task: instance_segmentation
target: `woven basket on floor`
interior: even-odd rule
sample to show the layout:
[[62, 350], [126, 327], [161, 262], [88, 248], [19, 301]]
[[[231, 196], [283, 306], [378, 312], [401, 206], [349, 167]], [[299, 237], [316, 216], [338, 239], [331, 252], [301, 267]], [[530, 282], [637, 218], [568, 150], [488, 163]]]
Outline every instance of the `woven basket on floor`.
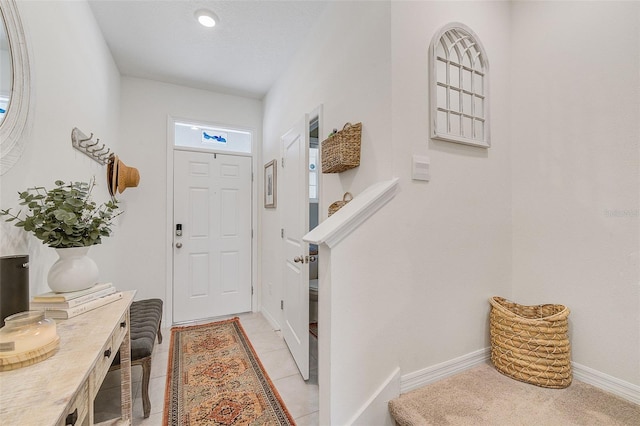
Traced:
[[322, 142], [321, 146], [322, 154], [322, 173], [338, 173], [359, 166], [360, 162], [361, 135], [362, 127], [362, 123], [358, 123], [354, 125], [350, 123], [346, 123], [343, 129], [335, 133]]
[[491, 306], [490, 323], [491, 345], [491, 360], [498, 371], [517, 380], [548, 388], [566, 388], [571, 384], [572, 378], [570, 359], [570, 343], [568, 337], [568, 321], [569, 309], [563, 305], [551, 304], [528, 306], [520, 305], [500, 297], [494, 297], [490, 299]]

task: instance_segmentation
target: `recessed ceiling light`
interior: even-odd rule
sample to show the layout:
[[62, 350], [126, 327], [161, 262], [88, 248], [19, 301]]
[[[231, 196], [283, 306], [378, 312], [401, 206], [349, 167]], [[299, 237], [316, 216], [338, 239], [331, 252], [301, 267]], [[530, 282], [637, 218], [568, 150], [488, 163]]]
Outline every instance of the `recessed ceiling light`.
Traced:
[[196, 11], [195, 16], [199, 23], [204, 26], [210, 28], [215, 26], [218, 20], [217, 16], [212, 12], [208, 10], [204, 9], [199, 9], [201, 10]]

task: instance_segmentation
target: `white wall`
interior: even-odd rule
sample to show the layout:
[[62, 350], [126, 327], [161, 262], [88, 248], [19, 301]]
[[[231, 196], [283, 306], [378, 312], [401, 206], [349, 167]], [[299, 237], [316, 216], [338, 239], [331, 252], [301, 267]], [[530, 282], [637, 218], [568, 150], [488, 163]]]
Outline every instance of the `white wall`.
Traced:
[[[384, 246], [395, 247], [388, 264], [393, 265], [397, 274], [394, 286], [400, 286], [395, 304], [401, 306], [397, 314], [401, 324], [398, 331], [400, 365], [404, 374], [470, 353], [489, 345], [488, 336], [489, 297], [496, 295], [511, 296], [511, 247], [509, 102], [509, 4], [504, 2], [399, 2], [392, 6], [393, 108], [394, 173], [401, 178], [401, 190], [391, 206], [397, 219], [392, 236]], [[453, 21], [465, 23], [476, 33], [485, 48], [489, 63], [491, 126], [491, 147], [486, 149], [445, 142], [429, 140], [428, 47], [435, 32], [445, 24]], [[428, 155], [431, 163], [431, 178], [429, 182], [411, 181], [411, 154]]]
[[[321, 419], [337, 423], [350, 419], [397, 363], [406, 374], [489, 347], [488, 298], [499, 294], [522, 303], [566, 303], [572, 310], [571, 323], [574, 361], [633, 385], [638, 385], [640, 350], [638, 170], [639, 139], [638, 4], [501, 2], [392, 2], [388, 12], [378, 3], [376, 20], [366, 15], [374, 6], [334, 5], [321, 22], [327, 35], [309, 41], [305, 64], [294, 64], [265, 100], [265, 130], [275, 122], [293, 122], [292, 111], [305, 112], [313, 106], [315, 90], [325, 91], [324, 115], [355, 102], [344, 89], [362, 83], [349, 72], [361, 63], [344, 62], [340, 74], [308, 52], [341, 52], [344, 45], [353, 47], [354, 31], [342, 33], [342, 20], [359, 16], [357, 32], [376, 31], [377, 62], [391, 65], [391, 81], [381, 74], [375, 82], [383, 96], [391, 87], [391, 116], [377, 115], [375, 123], [363, 119], [365, 127], [391, 124], [391, 139], [373, 138], [363, 145], [363, 165], [340, 176], [323, 176], [323, 210], [344, 191], [393, 176], [400, 177], [400, 192], [393, 201], [329, 254], [321, 249], [320, 335], [320, 375]], [[454, 20], [470, 25], [483, 43], [490, 61], [492, 146], [488, 150], [428, 140], [428, 45], [437, 29]], [[431, 161], [431, 182], [410, 181], [411, 154], [428, 155]], [[278, 212], [270, 212], [262, 232], [275, 237], [264, 245], [278, 249]], [[278, 155], [277, 136], [287, 129], [279, 128], [280, 133], [265, 131], [266, 151]], [[386, 53], [384, 35], [390, 19], [391, 45]], [[275, 305], [276, 297], [265, 297], [265, 309]], [[279, 265], [279, 252], [273, 251], [270, 265]], [[313, 89], [304, 90], [303, 81], [314, 81]], [[275, 268], [264, 277], [281, 278]], [[358, 57], [365, 63], [370, 59], [365, 52]], [[284, 98], [296, 107], [287, 109]], [[325, 132], [336, 125], [327, 123]]]
[[[333, 2], [319, 19], [314, 32], [304, 45], [301, 53], [265, 98], [263, 161], [281, 157], [280, 137], [307, 113], [322, 104], [323, 121], [319, 139], [324, 139], [333, 128], [342, 128], [346, 122], [363, 122], [361, 166], [343, 173], [322, 176], [320, 216], [326, 218], [328, 205], [341, 198], [346, 190], [356, 195], [371, 184], [383, 178], [391, 178], [391, 94], [390, 35], [389, 4], [381, 2]], [[341, 371], [353, 365], [348, 359], [340, 359], [340, 354], [355, 348], [350, 341], [346, 346], [340, 333], [329, 345], [328, 335], [335, 332], [326, 328], [333, 302], [326, 294], [330, 279], [325, 274], [320, 283], [319, 327], [325, 327], [319, 345], [320, 420], [321, 424], [343, 424], [370, 395], [363, 395], [370, 387], [358, 383], [364, 379], [367, 385], [375, 383], [375, 389], [389, 372], [374, 362], [360, 361], [362, 367], [368, 367], [365, 377], [353, 375], [363, 369], [352, 370], [344, 377], [329, 376], [329, 362], [338, 363]], [[262, 210], [262, 258], [263, 312], [275, 322], [281, 322], [279, 301], [282, 297], [282, 269], [280, 227], [280, 210]], [[320, 256], [320, 269], [328, 259], [322, 250]], [[327, 418], [329, 404], [332, 404], [331, 419]], [[358, 298], [350, 300], [359, 305], [364, 301]], [[339, 324], [350, 330], [349, 324]]]
[[[106, 168], [72, 148], [70, 135], [74, 126], [88, 134], [92, 132], [116, 152], [119, 147], [118, 133], [119, 103], [119, 73], [99, 30], [89, 7], [85, 2], [38, 1], [17, 2], [26, 34], [32, 68], [32, 111], [25, 135], [26, 148], [18, 163], [7, 173], [1, 177], [0, 206], [4, 208], [17, 206], [18, 199], [17, 192], [36, 185], [52, 186], [55, 180], [88, 181], [94, 175], [99, 186], [94, 191], [94, 201], [101, 203], [109, 198], [106, 183]], [[46, 275], [51, 265], [57, 258], [55, 252], [33, 237], [28, 238], [22, 230], [2, 221], [0, 227], [0, 255], [30, 254], [30, 295], [49, 291], [46, 282]], [[116, 225], [113, 237], [104, 239], [101, 245], [93, 247], [89, 253], [99, 266], [101, 280], [113, 280], [112, 272], [116, 267], [115, 239], [121, 237], [121, 232]]]
[[161, 297], [165, 302], [165, 319], [170, 322], [171, 295], [168, 291], [169, 282], [167, 275], [168, 262], [167, 255], [171, 242], [171, 227], [167, 228], [167, 203], [167, 132], [169, 116], [254, 130], [255, 146], [260, 147], [262, 136], [262, 102], [258, 100], [223, 94], [153, 81], [123, 76], [121, 80], [121, 129], [120, 133], [121, 147], [118, 154], [127, 165], [138, 168], [141, 178], [139, 186], [125, 191], [121, 196], [126, 213], [119, 228], [118, 248], [127, 255], [121, 257], [116, 278], [122, 288], [138, 290], [137, 298]]
[[[281, 158], [281, 137], [308, 113], [322, 105], [323, 121], [319, 139], [325, 139], [333, 128], [342, 128], [346, 122], [363, 122], [361, 167], [338, 174], [322, 176], [320, 217], [326, 217], [329, 204], [340, 199], [346, 190], [357, 194], [381, 176], [390, 177], [391, 164], [388, 160], [390, 141], [390, 67], [388, 54], [390, 41], [388, 14], [389, 5], [384, 3], [358, 2], [335, 2], [328, 6], [326, 12], [319, 18], [314, 31], [290, 67], [269, 92], [265, 99], [263, 162]], [[280, 211], [276, 209], [262, 209], [261, 225], [262, 251], [261, 272], [263, 292], [263, 309], [268, 317], [279, 324], [281, 319], [280, 307], [282, 274], [280, 224]]]
[[[293, 64], [265, 99], [265, 160], [279, 156], [279, 137], [303, 114], [322, 102], [325, 124], [322, 135], [346, 121], [363, 121], [362, 159], [360, 167], [337, 175], [323, 175], [322, 212], [347, 189], [356, 195], [370, 184], [396, 176], [400, 177], [400, 193], [376, 215], [334, 249], [328, 266], [327, 250], [321, 250], [319, 312], [320, 421], [342, 424], [353, 417], [398, 365], [404, 374], [475, 351], [488, 346], [488, 297], [497, 294], [510, 296], [511, 216], [508, 86], [509, 48], [509, 4], [502, 3], [394, 2], [390, 3], [333, 3], [319, 23], [321, 33], [307, 42], [304, 59]], [[428, 45], [436, 29], [452, 20], [464, 22], [477, 32], [486, 47], [492, 69], [493, 146], [490, 150], [428, 141]], [[281, 273], [278, 211], [263, 212], [263, 309], [278, 320]], [[413, 182], [410, 178], [411, 154], [430, 155], [432, 166], [432, 182]], [[273, 296], [266, 291], [271, 283]]]
[[[332, 251], [330, 300], [331, 354], [331, 420], [337, 424], [349, 419], [397, 366], [406, 374], [488, 347], [488, 299], [494, 295], [511, 295], [511, 218], [509, 120], [509, 5], [504, 3], [398, 2], [391, 5], [392, 135], [390, 141], [379, 140], [387, 149], [386, 160], [392, 163], [392, 175], [400, 178], [400, 192], [386, 207]], [[452, 21], [463, 22], [472, 28], [484, 44], [490, 63], [492, 126], [492, 146], [489, 150], [429, 140], [428, 46], [434, 33], [443, 25]], [[423, 182], [411, 181], [411, 154], [428, 155], [431, 163], [431, 181]], [[385, 174], [377, 174], [376, 180], [384, 180]]]
[[569, 319], [573, 361], [635, 385], [640, 385], [640, 271], [639, 267], [640, 181], [640, 4], [636, 2], [516, 2], [513, 6], [512, 92], [513, 220], [513, 266], [514, 298], [523, 304], [562, 303], [572, 309]]
[[[138, 168], [141, 175], [140, 187], [128, 189], [117, 197], [124, 212], [117, 221], [112, 237], [91, 249], [90, 256], [98, 263], [101, 280], [113, 282], [120, 290], [138, 289], [136, 298], [160, 297], [167, 303], [165, 313], [170, 313], [170, 297], [167, 293], [166, 256], [167, 245], [166, 168], [167, 121], [168, 115], [253, 129], [258, 151], [261, 144], [262, 112], [261, 101], [126, 77], [121, 78], [88, 5], [83, 1], [34, 1], [18, 3], [24, 24], [30, 51], [32, 67], [33, 112], [25, 136], [26, 148], [20, 161], [1, 178], [1, 208], [17, 206], [17, 192], [33, 185], [52, 185], [55, 180], [87, 180], [95, 175], [98, 183], [94, 198], [96, 202], [107, 201], [106, 168], [72, 148], [70, 135], [73, 127], [77, 127], [88, 135], [92, 132], [117, 153], [126, 164]], [[2, 221], [0, 225], [0, 255], [30, 254], [30, 289], [32, 295], [49, 290], [46, 284], [46, 274], [57, 256], [33, 237], [28, 239], [23, 231]]]
[[[34, 108], [23, 158], [1, 180], [0, 207], [14, 206], [19, 189], [60, 179], [86, 180], [95, 174], [101, 185], [95, 198], [106, 199], [105, 169], [71, 148], [70, 133], [73, 126], [95, 134], [142, 174], [139, 188], [129, 189], [120, 197], [125, 212], [111, 238], [91, 250], [105, 280], [112, 280], [122, 289], [138, 289], [138, 298], [159, 297], [170, 303], [166, 270], [168, 245], [166, 169], [167, 115], [257, 129], [258, 146], [264, 130], [262, 163], [280, 157], [280, 137], [305, 114], [323, 104], [323, 136], [347, 122], [363, 121], [362, 166], [344, 173], [323, 176], [321, 214], [347, 190], [357, 194], [372, 183], [398, 175], [401, 189], [395, 199], [338, 246], [330, 266], [326, 250], [321, 249], [321, 280], [331, 266], [335, 273], [320, 284], [320, 333], [332, 338], [320, 339], [321, 421], [338, 424], [351, 418], [398, 364], [403, 375], [488, 346], [488, 297], [501, 294], [522, 303], [562, 302], [569, 306], [574, 361], [633, 384], [640, 385], [639, 191], [639, 12], [637, 3], [441, 2], [336, 2], [329, 5], [302, 52], [264, 99], [264, 116], [260, 101], [120, 76], [85, 2], [19, 2], [33, 61]], [[492, 147], [488, 150], [428, 140], [428, 45], [435, 30], [449, 21], [462, 21], [476, 32], [487, 49], [491, 70]], [[262, 209], [261, 182], [258, 186], [263, 311], [275, 322], [280, 322], [282, 267], [279, 210]], [[46, 291], [46, 274], [56, 255], [34, 239], [26, 246], [20, 231], [2, 222], [0, 254], [31, 253], [31, 293]], [[431, 162], [431, 182], [410, 181], [411, 154], [429, 155]]]

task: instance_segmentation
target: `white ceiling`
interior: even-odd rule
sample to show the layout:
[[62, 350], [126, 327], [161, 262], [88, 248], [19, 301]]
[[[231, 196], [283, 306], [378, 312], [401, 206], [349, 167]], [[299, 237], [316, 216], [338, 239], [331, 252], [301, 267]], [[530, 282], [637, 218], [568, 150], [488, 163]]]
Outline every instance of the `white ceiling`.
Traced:
[[[122, 74], [204, 89], [258, 98], [262, 98], [285, 68], [324, 9], [328, 1], [210, 0], [89, 0], [90, 6], [118, 67]], [[210, 9], [219, 17], [219, 23], [213, 28], [206, 28], [197, 23], [193, 13], [200, 8]]]

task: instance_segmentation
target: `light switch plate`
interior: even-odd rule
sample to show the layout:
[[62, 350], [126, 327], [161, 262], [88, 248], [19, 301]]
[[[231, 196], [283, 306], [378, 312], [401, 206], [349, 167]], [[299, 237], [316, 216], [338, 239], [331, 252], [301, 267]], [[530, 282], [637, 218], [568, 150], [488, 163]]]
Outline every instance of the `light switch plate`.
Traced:
[[415, 180], [430, 181], [430, 164], [429, 157], [413, 155], [412, 160], [412, 179]]

